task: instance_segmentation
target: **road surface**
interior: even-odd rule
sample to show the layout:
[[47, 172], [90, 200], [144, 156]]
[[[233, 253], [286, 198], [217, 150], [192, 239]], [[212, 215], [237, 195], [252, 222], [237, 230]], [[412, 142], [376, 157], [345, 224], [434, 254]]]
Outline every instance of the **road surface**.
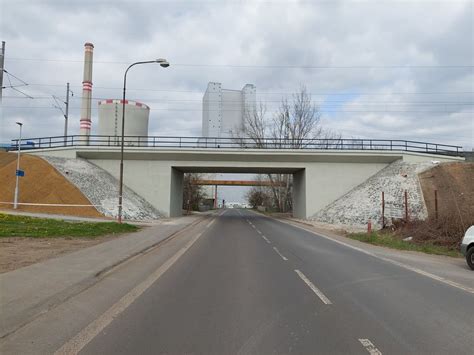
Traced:
[[99, 319], [89, 327], [87, 332], [70, 341], [76, 344], [82, 342], [79, 348], [81, 354], [306, 354], [472, 354], [474, 350], [474, 294], [438, 281], [368, 254], [287, 224], [244, 210], [228, 210], [220, 216], [171, 264], [125, 305], [119, 307], [105, 319]]

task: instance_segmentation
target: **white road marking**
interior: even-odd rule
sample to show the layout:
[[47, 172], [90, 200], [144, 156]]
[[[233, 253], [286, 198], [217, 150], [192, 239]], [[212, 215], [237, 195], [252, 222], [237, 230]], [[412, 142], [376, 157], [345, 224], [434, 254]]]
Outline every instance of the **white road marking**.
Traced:
[[359, 341], [364, 347], [371, 355], [382, 355], [382, 354], [369, 339], [358, 339]]
[[194, 237], [182, 248], [155, 271], [144, 281], [130, 291], [106, 311], [102, 315], [80, 331], [77, 335], [72, 338], [53, 354], [58, 355], [77, 354], [106, 327], [125, 310], [168, 270], [199, 238], [203, 234], [200, 233]]
[[288, 259], [280, 253], [280, 251], [275, 247], [273, 247], [273, 248], [278, 255], [285, 261], [289, 260]]
[[262, 232], [259, 230], [257, 230], [257, 233], [261, 235], [262, 235]]
[[327, 305], [332, 304], [332, 302], [315, 286], [300, 270], [296, 269], [294, 270], [298, 275], [314, 293], [320, 298], [323, 303]]
[[206, 228], [209, 228], [215, 221], [215, 219], [211, 220], [206, 226]]
[[267, 237], [262, 234], [262, 237], [269, 245], [271, 242]]
[[474, 294], [474, 289], [460, 284], [437, 275], [409, 266], [388, 258], [377, 255], [373, 253], [352, 245], [332, 238], [315, 232], [309, 229], [299, 226], [298, 226], [286, 221], [281, 221], [281, 222], [306, 231], [311, 233], [319, 237], [323, 238], [352, 249], [373, 257], [390, 263], [432, 279], [462, 290], [472, 294]]

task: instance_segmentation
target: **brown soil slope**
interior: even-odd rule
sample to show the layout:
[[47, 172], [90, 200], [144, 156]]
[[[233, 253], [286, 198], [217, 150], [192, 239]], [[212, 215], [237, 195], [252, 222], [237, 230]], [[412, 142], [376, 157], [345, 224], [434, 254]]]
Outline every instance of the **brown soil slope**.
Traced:
[[[19, 202], [30, 203], [61, 204], [68, 204], [91, 205], [90, 201], [84, 196], [80, 190], [71, 183], [48, 163], [39, 157], [33, 156], [26, 154], [21, 154], [21, 169], [25, 171], [25, 177], [20, 177], [19, 188]], [[13, 202], [14, 198], [16, 162], [17, 155], [13, 153], [0, 152], [0, 202]], [[29, 206], [19, 205], [18, 210], [32, 212], [70, 215], [86, 217], [104, 217], [93, 207], [60, 207], [38, 206]], [[0, 209], [13, 209], [13, 205], [0, 204]]]
[[441, 164], [418, 175], [428, 211], [430, 217], [435, 217], [435, 194], [434, 190], [437, 190], [438, 198], [438, 209], [440, 217], [454, 214], [468, 217], [470, 215], [474, 214], [474, 163], [448, 163]]

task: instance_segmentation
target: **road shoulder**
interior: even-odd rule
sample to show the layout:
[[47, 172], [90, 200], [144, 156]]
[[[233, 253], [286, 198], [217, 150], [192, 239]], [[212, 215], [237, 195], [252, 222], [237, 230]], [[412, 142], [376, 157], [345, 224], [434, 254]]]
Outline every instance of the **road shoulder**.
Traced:
[[0, 283], [2, 291], [2, 297], [0, 297], [0, 309], [2, 309], [2, 321], [0, 327], [0, 337], [4, 337], [20, 328], [43, 313], [47, 312], [71, 297], [90, 287], [100, 280], [103, 274], [124, 262], [158, 245], [183, 230], [191, 228], [207, 216], [187, 216], [181, 218], [165, 220], [158, 224], [133, 233], [41, 262], [9, 272], [0, 275]]
[[453, 283], [474, 292], [474, 272], [468, 268], [464, 259], [438, 255], [434, 255], [411, 251], [397, 250], [365, 243], [349, 238], [343, 236], [341, 231], [325, 228], [297, 219], [285, 217], [281, 218], [265, 215], [259, 214], [306, 230], [312, 233], [349, 246], [362, 252], [364, 252], [397, 265], [425, 275], [430, 275], [434, 278], [440, 279], [446, 281], [445, 283]]

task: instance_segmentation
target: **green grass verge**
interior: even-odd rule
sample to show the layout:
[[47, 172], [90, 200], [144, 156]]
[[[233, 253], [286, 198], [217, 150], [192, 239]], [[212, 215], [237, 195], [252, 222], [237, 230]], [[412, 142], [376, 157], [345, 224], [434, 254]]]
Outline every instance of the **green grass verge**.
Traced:
[[130, 224], [119, 224], [115, 222], [71, 222], [60, 220], [30, 217], [5, 214], [0, 214], [0, 238], [9, 237], [28, 237], [39, 238], [62, 237], [78, 237], [93, 238], [104, 235], [138, 231], [138, 227]]
[[350, 238], [374, 245], [387, 247], [395, 249], [422, 252], [429, 254], [444, 255], [454, 257], [462, 257], [462, 254], [458, 251], [446, 247], [434, 245], [429, 243], [423, 244], [416, 244], [412, 242], [405, 241], [390, 234], [384, 233], [373, 232], [369, 235], [366, 233], [351, 233], [347, 235]]

